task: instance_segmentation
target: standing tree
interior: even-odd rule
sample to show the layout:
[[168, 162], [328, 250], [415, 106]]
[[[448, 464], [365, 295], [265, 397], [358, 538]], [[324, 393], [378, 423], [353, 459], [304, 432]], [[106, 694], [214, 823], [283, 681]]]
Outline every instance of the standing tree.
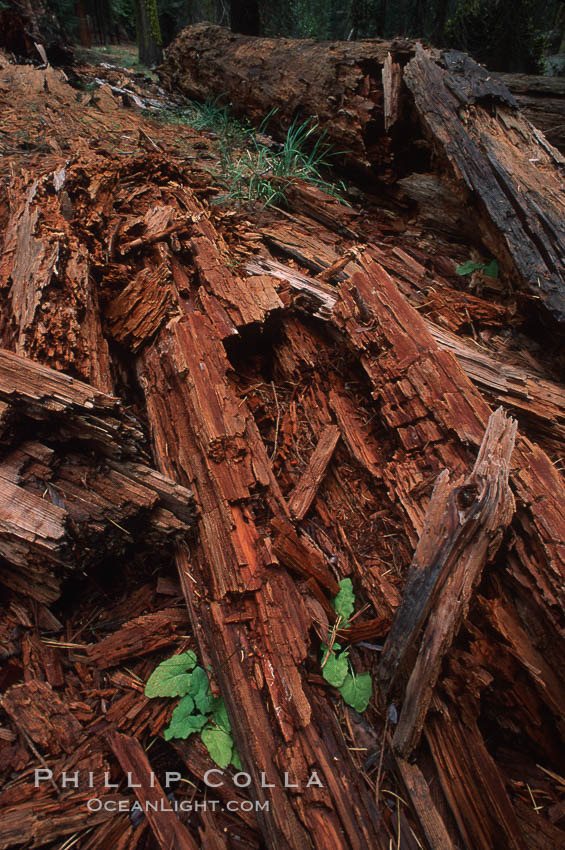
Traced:
[[135, 0], [136, 27], [139, 58], [139, 63], [148, 66], [159, 65], [163, 61], [162, 42], [157, 6], [157, 0]]
[[91, 47], [91, 37], [86, 7], [85, 4], [85, 0], [76, 0], [75, 11], [78, 23], [78, 35], [81, 46], [89, 48]]
[[260, 34], [260, 27], [259, 6], [257, 0], [230, 0], [230, 18], [232, 31], [243, 34], [256, 36]]

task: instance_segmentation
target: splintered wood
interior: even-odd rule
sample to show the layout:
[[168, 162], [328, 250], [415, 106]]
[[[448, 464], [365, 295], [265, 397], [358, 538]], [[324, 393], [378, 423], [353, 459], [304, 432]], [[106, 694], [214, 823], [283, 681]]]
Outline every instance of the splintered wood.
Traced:
[[[558, 154], [520, 114], [505, 87], [461, 54], [440, 55], [405, 41], [338, 45], [251, 39], [202, 25], [183, 33], [170, 52], [163, 74], [194, 96], [219, 85], [255, 116], [281, 102], [279, 134], [299, 110], [316, 112], [367, 182], [379, 173], [378, 198], [351, 189], [351, 207], [298, 180], [288, 187], [286, 209], [211, 205], [213, 142], [185, 126], [151, 122], [124, 93], [132, 84], [114, 68], [92, 98], [72, 90], [59, 71], [1, 63], [0, 96], [8, 134], [22, 133], [18, 96], [28, 107], [39, 145], [14, 149], [0, 192], [4, 240], [0, 257], [0, 548], [1, 617], [0, 847], [75, 847], [85, 850], [197, 848], [297, 850], [565, 848], [565, 675], [565, 518], [565, 388], [561, 382], [564, 260]], [[218, 768], [198, 735], [164, 741], [176, 700], [146, 698], [144, 685], [160, 660], [191, 649], [210, 674], [212, 694], [224, 699], [242, 769]], [[375, 686], [366, 712], [356, 713], [322, 675], [321, 646], [338, 640], [355, 675], [369, 671]], [[352, 581], [356, 603], [350, 623], [337, 622], [333, 602], [345, 577]], [[481, 272], [491, 257], [499, 259], [499, 279]], [[475, 258], [478, 271], [465, 278], [455, 270]]]

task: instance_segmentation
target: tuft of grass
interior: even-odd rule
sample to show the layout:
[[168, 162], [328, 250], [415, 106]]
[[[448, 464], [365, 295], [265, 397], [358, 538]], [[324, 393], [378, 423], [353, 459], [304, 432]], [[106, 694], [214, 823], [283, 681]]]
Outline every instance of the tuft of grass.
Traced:
[[264, 206], [286, 204], [286, 190], [298, 179], [316, 186], [329, 194], [340, 197], [340, 190], [344, 189], [343, 184], [337, 185], [323, 178], [322, 169], [330, 165], [329, 159], [335, 155], [324, 141], [324, 132], [313, 142], [312, 137], [318, 129], [318, 125], [309, 121], [299, 123], [296, 119], [289, 128], [281, 147], [271, 147], [258, 140], [255, 135], [251, 137], [249, 147], [242, 153], [237, 152], [235, 157], [228, 146], [220, 146], [224, 184], [227, 190], [225, 195], [218, 197], [217, 202], [228, 200], [235, 202], [261, 202]]
[[254, 131], [251, 125], [247, 122], [238, 121], [230, 112], [228, 107], [220, 105], [217, 98], [206, 102], [187, 101], [187, 105], [183, 109], [173, 110], [163, 110], [160, 114], [160, 119], [169, 124], [178, 124], [192, 127], [195, 131], [206, 131], [215, 135], [224, 143], [233, 146], [247, 145]]
[[343, 183], [336, 184], [323, 177], [323, 170], [331, 165], [330, 160], [337, 155], [325, 140], [325, 132], [318, 134], [318, 124], [310, 120], [293, 121], [282, 144], [276, 144], [263, 134], [269, 120], [276, 110], [272, 110], [257, 129], [245, 122], [235, 119], [226, 105], [221, 107], [217, 99], [201, 103], [190, 101], [183, 110], [161, 112], [161, 120], [190, 126], [197, 131], [205, 131], [217, 137], [218, 168], [212, 173], [225, 190], [213, 203], [260, 203], [264, 206], [286, 204], [286, 190], [294, 181], [301, 180], [316, 186], [325, 192], [341, 199], [341, 193], [345, 188]]

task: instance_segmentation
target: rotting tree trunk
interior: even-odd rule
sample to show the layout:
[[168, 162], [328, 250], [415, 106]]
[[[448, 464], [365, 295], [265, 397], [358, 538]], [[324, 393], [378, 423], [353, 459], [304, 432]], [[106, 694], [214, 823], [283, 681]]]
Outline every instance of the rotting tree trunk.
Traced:
[[549, 142], [565, 154], [565, 81], [564, 77], [534, 76], [523, 74], [513, 74], [499, 73], [498, 75], [512, 92], [525, 116], [544, 133]]
[[[0, 744], [6, 774], [19, 780], [3, 791], [0, 806], [0, 847], [46, 845], [79, 831], [85, 848], [147, 846], [150, 830], [159, 848], [182, 845], [300, 848], [422, 846], [429, 850], [564, 847], [560, 768], [564, 749], [565, 486], [558, 467], [530, 437], [544, 433], [556, 459], [565, 454], [563, 388], [514, 367], [498, 371], [497, 360], [455, 336], [464, 309], [501, 327], [508, 310], [458, 290], [445, 288], [393, 240], [368, 240], [357, 234], [361, 216], [298, 184], [289, 196], [290, 213], [255, 219], [205, 206], [209, 183], [167, 152], [93, 153], [87, 143], [71, 163], [61, 150], [10, 175], [9, 210], [0, 266], [4, 353], [0, 353], [0, 476], [7, 495], [0, 533], [11, 603], [8, 640], [6, 712]], [[251, 789], [221, 787], [218, 797], [271, 803], [270, 811], [206, 815], [158, 811], [138, 825], [104, 812], [84, 816], [89, 788], [60, 799], [50, 786], [34, 789], [31, 770], [47, 762], [56, 774], [87, 765], [130, 777], [139, 800], [165, 799], [152, 779], [164, 742], [143, 750], [168, 724], [172, 705], [143, 698], [143, 684], [156, 663], [147, 653], [195, 648], [223, 693]], [[153, 586], [135, 589], [139, 609], [131, 616], [131, 600], [104, 598], [103, 622], [116, 616], [118, 627], [104, 636], [69, 621], [54, 648], [44, 634], [54, 626], [48, 572], [111, 561], [114, 595], [130, 555], [152, 561], [165, 548], [175, 555], [180, 583], [157, 576], [177, 605], [146, 613]], [[358, 599], [374, 608], [338, 634], [339, 641], [385, 640], [394, 623], [383, 666], [381, 701], [359, 718], [322, 679], [315, 633], [324, 642], [334, 614], [330, 601], [344, 576], [351, 576]], [[195, 738], [174, 747], [197, 783], [213, 763]], [[426, 622], [411, 580], [402, 591], [415, 548], [424, 561]], [[378, 670], [379, 646], [351, 646], [353, 668]], [[522, 426], [507, 466], [514, 428], [490, 410], [501, 402], [516, 408]], [[453, 333], [441, 331], [422, 315], [432, 280], [431, 301]], [[391, 643], [409, 644], [387, 687]], [[23, 68], [42, 93], [56, 76]], [[294, 259], [302, 271], [269, 260], [269, 246]], [[396, 775], [403, 804], [392, 810], [387, 801]], [[43, 549], [36, 579], [34, 554], [21, 564], [22, 547]], [[466, 485], [446, 493], [444, 469]], [[505, 534], [511, 506], [507, 475], [517, 504]], [[257, 252], [262, 252], [244, 272], [240, 260]], [[408, 735], [396, 739], [395, 716]], [[324, 786], [307, 784], [314, 769]]]
[[[372, 176], [374, 180], [393, 180], [412, 171], [436, 172], [447, 196], [453, 196], [474, 216], [485, 250], [498, 260], [509, 285], [524, 291], [533, 311], [541, 311], [565, 328], [565, 204], [562, 191], [563, 158], [519, 112], [517, 103], [503, 83], [463, 54], [453, 51], [442, 54], [405, 41], [320, 43], [309, 40], [268, 39], [239, 36], [216, 26], [198, 25], [183, 31], [169, 48], [162, 74], [167, 84], [198, 100], [224, 95], [237, 111], [258, 123], [276, 106], [276, 132], [286, 131], [294, 119], [315, 121], [340, 155], [342, 163]], [[398, 151], [400, 138], [412, 140]]]
[[[269, 805], [269, 813], [257, 815], [272, 848], [383, 846], [373, 809], [363, 800], [362, 786], [330, 715], [316, 713], [300, 670], [307, 653], [306, 636], [312, 621], [289, 573], [279, 567], [267, 532], [256, 517], [258, 497], [272, 519], [288, 519], [288, 509], [275, 480], [265, 448], [249, 410], [236, 396], [228, 380], [229, 364], [221, 346], [226, 320], [217, 321], [225, 309], [235, 315], [239, 279], [223, 270], [222, 301], [214, 293], [218, 274], [211, 256], [219, 239], [207, 222], [194, 224], [190, 242], [194, 258], [207, 257], [200, 267], [202, 298], [206, 295], [206, 316], [177, 299], [177, 314], [139, 358], [138, 371], [152, 425], [155, 455], [160, 468], [193, 485], [201, 511], [200, 545], [187, 556], [186, 548], [178, 549], [177, 564], [202, 655], [212, 660], [212, 669], [225, 698], [244, 766], [252, 776], [256, 799]], [[264, 788], [260, 777], [279, 777], [287, 773], [296, 787], [292, 794], [275, 780], [272, 788]], [[336, 593], [339, 587], [320, 558], [319, 572], [313, 573]], [[195, 222], [200, 218], [198, 201], [186, 191], [183, 199]], [[308, 785], [311, 764], [317, 764], [324, 790]], [[338, 762], [340, 774], [339, 793], [332, 776]], [[310, 572], [305, 559], [300, 566], [306, 578]], [[169, 391], [165, 397], [161, 388], [167, 384]]]
[[315, 117], [321, 129], [327, 131], [328, 138], [342, 154], [344, 161], [366, 171], [386, 163], [390, 155], [388, 151], [377, 151], [375, 145], [382, 134], [382, 97], [381, 68], [390, 50], [402, 65], [413, 55], [414, 43], [407, 41], [389, 42], [318, 42], [308, 39], [291, 39], [257, 38], [233, 33], [222, 27], [198, 24], [183, 31], [166, 51], [166, 59], [160, 74], [170, 87], [196, 99], [220, 96], [232, 104], [237, 113], [246, 115], [258, 125], [273, 108], [278, 108], [270, 127], [276, 135], [284, 134], [295, 118], [302, 121]]

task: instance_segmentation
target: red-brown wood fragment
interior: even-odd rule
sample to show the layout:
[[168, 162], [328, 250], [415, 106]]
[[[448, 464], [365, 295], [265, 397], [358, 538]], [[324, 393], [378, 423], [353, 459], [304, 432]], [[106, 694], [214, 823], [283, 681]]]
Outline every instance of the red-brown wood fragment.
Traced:
[[19, 728], [23, 730], [45, 752], [56, 755], [62, 752], [71, 753], [75, 750], [81, 734], [82, 728], [67, 706], [49, 684], [34, 679], [23, 684], [15, 685], [6, 692], [2, 699], [2, 706]]
[[389, 52], [384, 62], [382, 72], [382, 79], [384, 103], [383, 102], [384, 126], [386, 133], [390, 130], [398, 120], [399, 113], [400, 91], [402, 83], [402, 72], [399, 63], [394, 61], [390, 52]]
[[280, 517], [276, 517], [271, 520], [271, 528], [274, 533], [273, 538], [273, 551], [279, 560], [289, 569], [303, 576], [312, 576], [321, 586], [326, 587], [335, 596], [339, 591], [339, 585], [328, 569], [321, 554], [313, 547], [308, 545], [299, 538], [291, 524]]
[[383, 702], [388, 701], [397, 676], [405, 671], [407, 656], [416, 651], [415, 640], [427, 619], [416, 660], [410, 671], [399, 721], [394, 734], [393, 747], [405, 759], [417, 745], [443, 659], [459, 629], [468, 609], [472, 593], [487, 560], [494, 556], [514, 512], [514, 499], [508, 487], [508, 479], [516, 432], [515, 421], [506, 419], [501, 408], [490, 419], [474, 468], [466, 479], [449, 485], [447, 476], [440, 475], [426, 513], [424, 528], [405, 585], [402, 602], [395, 615], [379, 667], [379, 680]]
[[398, 757], [395, 760], [395, 765], [408, 796], [418, 815], [419, 821], [423, 829], [430, 847], [436, 850], [454, 850], [454, 843], [450, 837], [445, 825], [434, 804], [429, 786], [417, 765]]
[[88, 659], [101, 669], [117, 666], [127, 659], [133, 657], [137, 657], [157, 650], [175, 643], [186, 628], [188, 621], [186, 610], [169, 608], [130, 620], [116, 631], [94, 644], [89, 645], [86, 649]]
[[308, 511], [314, 499], [325, 474], [340, 436], [339, 428], [330, 424], [324, 431], [311, 457], [307, 468], [293, 491], [287, 498], [289, 509], [296, 520], [302, 520]]
[[134, 278], [107, 306], [105, 311], [110, 333], [120, 343], [129, 347], [135, 353], [150, 339], [165, 319], [171, 304], [171, 296], [168, 284], [170, 279], [171, 273], [166, 263], [163, 263], [155, 269], [144, 268]]
[[148, 759], [140, 744], [134, 739], [118, 733], [110, 733], [109, 738], [111, 746], [128, 778], [158, 844], [162, 850], [168, 850], [172, 847], [182, 850], [198, 850], [198, 845], [172, 808], [162, 787], [156, 779]]
[[484, 743], [483, 738], [475, 724], [464, 724], [453, 720], [446, 707], [442, 706], [441, 713], [432, 712], [426, 725], [425, 733], [438, 773], [442, 789], [450, 804], [465, 846], [470, 850], [490, 850], [499, 843], [513, 850], [527, 850], [527, 840], [519, 825], [499, 772]]

